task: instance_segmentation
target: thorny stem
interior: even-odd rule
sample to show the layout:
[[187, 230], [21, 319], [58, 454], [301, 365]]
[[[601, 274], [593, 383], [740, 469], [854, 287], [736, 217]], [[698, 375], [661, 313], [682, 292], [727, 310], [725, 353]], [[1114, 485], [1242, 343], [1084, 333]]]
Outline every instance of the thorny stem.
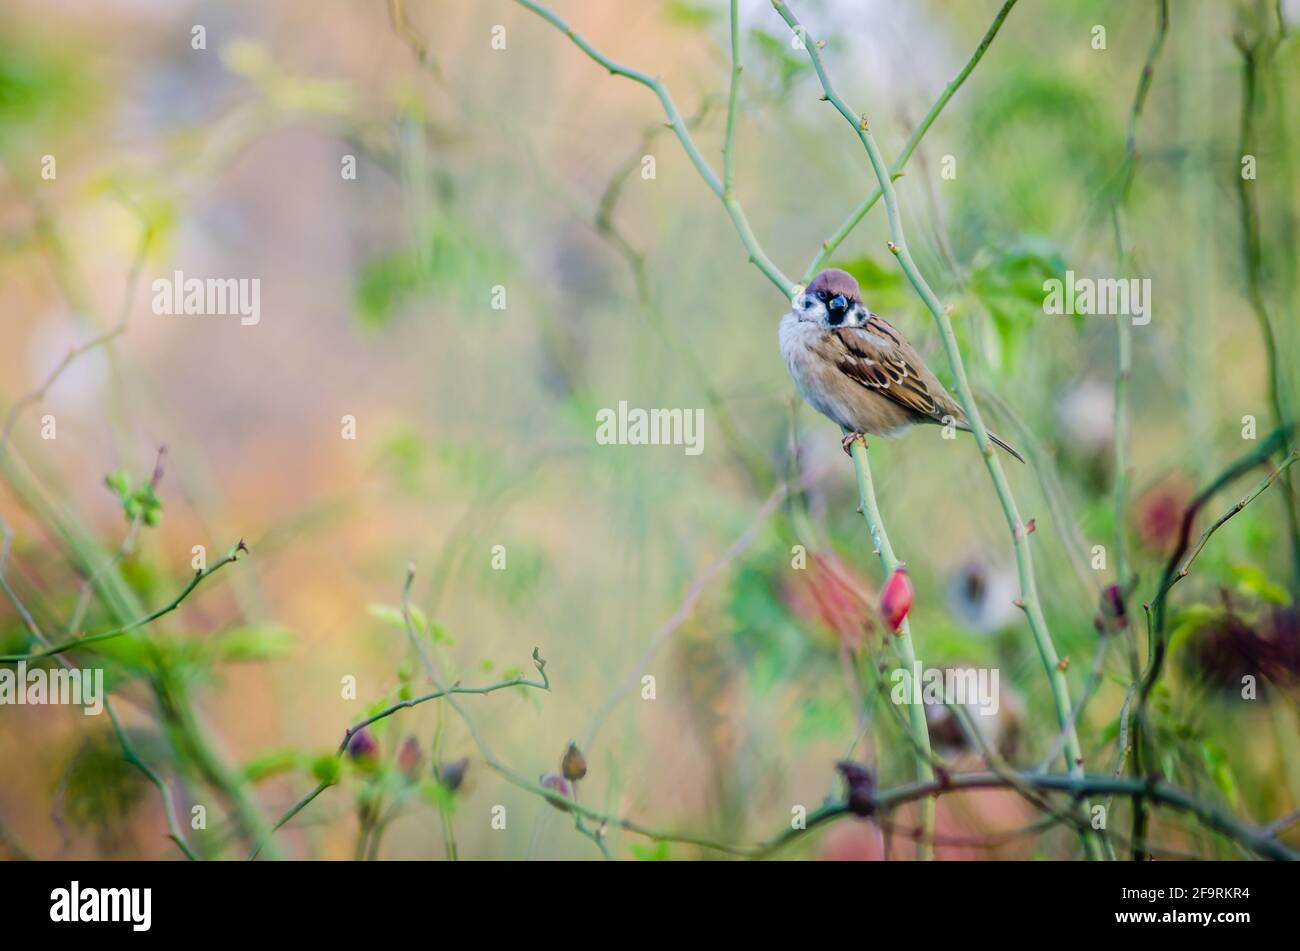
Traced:
[[[805, 30], [783, 0], [772, 0], [774, 8], [801, 38], [827, 98], [854, 129], [869, 158], [885, 203], [891, 238], [889, 246], [908, 279], [937, 322], [953, 374], [958, 396], [997, 492], [1012, 536], [1018, 568], [1022, 604], [1052, 689], [1059, 725], [1067, 730], [1067, 766], [1073, 776], [1084, 774], [1084, 758], [1076, 730], [1070, 725], [1071, 707], [1068, 683], [1046, 623], [1037, 590], [1028, 536], [1000, 462], [989, 439], [971, 390], [949, 316], [915, 264], [906, 243], [892, 180], [865, 118], [852, 112], [834, 89], [822, 62], [818, 42]], [[1084, 843], [1090, 858], [1099, 859], [1104, 854], [1098, 836], [1084, 833]], [[1086, 801], [1079, 805], [1086, 812]]]
[[[864, 438], [853, 440], [851, 451], [855, 466], [861, 509], [871, 534], [874, 548], [879, 557], [886, 580], [903, 566], [895, 554], [878, 507]], [[931, 780], [934, 775], [928, 725], [923, 704], [908, 703], [908, 721], [909, 731], [916, 749], [916, 765], [918, 780], [924, 782]], [[921, 802], [921, 828], [924, 838], [917, 838], [917, 858], [925, 860], [933, 859], [933, 845], [931, 841], [934, 827], [935, 805], [933, 798]], [[896, 633], [896, 641], [905, 669], [913, 672], [916, 668], [916, 655], [910, 632], [910, 623], [906, 617]]]
[[[890, 168], [891, 179], [898, 179], [922, 139], [947, 104], [988, 50], [1017, 0], [1007, 0], [1000, 9], [971, 57], [953, 80], [948, 84], [917, 127]], [[831, 256], [882, 196], [882, 189], [877, 185], [876, 189], [854, 209], [831, 237], [827, 239], [802, 278], [802, 283], [807, 284], [815, 274], [823, 268]]]

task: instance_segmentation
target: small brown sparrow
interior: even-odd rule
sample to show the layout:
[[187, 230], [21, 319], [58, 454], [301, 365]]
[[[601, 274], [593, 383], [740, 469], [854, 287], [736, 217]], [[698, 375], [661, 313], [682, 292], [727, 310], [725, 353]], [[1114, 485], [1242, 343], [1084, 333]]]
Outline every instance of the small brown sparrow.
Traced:
[[[779, 334], [782, 353], [799, 392], [810, 405], [849, 432], [842, 441], [846, 452], [854, 440], [867, 434], [896, 436], [917, 423], [931, 423], [971, 431], [964, 409], [947, 392], [908, 341], [897, 330], [861, 303], [859, 285], [851, 275], [839, 269], [826, 269], [817, 274], [780, 323]], [[1023, 463], [1022, 455], [991, 431], [988, 438]]]

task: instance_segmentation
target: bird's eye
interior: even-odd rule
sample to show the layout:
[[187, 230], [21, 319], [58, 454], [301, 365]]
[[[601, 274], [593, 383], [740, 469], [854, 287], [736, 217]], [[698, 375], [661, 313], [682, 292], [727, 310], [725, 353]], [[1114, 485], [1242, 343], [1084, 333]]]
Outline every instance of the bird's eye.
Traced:
[[829, 293], [823, 290], [816, 293], [817, 299], [823, 303], [826, 303], [829, 299]]

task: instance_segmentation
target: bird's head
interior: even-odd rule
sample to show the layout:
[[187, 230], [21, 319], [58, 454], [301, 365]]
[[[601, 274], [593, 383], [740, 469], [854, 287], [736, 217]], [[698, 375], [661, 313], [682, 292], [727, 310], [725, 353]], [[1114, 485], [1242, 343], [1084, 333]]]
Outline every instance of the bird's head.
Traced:
[[858, 283], [853, 276], [843, 270], [828, 268], [818, 273], [803, 292], [794, 299], [794, 312], [800, 321], [816, 323], [827, 329], [834, 329], [847, 326], [861, 326], [866, 320], [869, 312], [862, 302]]

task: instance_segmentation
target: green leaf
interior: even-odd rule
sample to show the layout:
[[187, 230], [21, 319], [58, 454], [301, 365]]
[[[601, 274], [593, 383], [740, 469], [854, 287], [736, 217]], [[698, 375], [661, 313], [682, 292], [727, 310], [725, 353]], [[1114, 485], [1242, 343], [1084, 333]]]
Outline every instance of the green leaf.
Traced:
[[671, 23], [680, 26], [694, 28], [701, 28], [707, 26], [718, 18], [720, 11], [683, 0], [669, 0], [666, 11], [666, 16]]
[[[367, 612], [372, 616], [400, 630], [405, 631], [406, 623], [402, 610], [398, 607], [375, 603], [367, 606]], [[426, 616], [418, 607], [411, 605], [409, 609], [413, 626], [421, 633], [429, 631], [429, 626]]]
[[1253, 595], [1267, 602], [1284, 606], [1290, 604], [1290, 597], [1285, 587], [1270, 580], [1262, 569], [1253, 565], [1234, 565], [1231, 570], [1237, 582], [1238, 590], [1245, 594]]
[[1239, 804], [1239, 791], [1225, 751], [1208, 740], [1201, 744], [1202, 759], [1211, 777], [1232, 809], [1237, 809]]
[[766, 68], [777, 73], [782, 93], [788, 92], [796, 79], [801, 75], [811, 69], [811, 64], [805, 55], [797, 55], [791, 44], [792, 34], [780, 39], [759, 29], [750, 29], [749, 36]]
[[267, 751], [252, 758], [243, 765], [241, 772], [246, 781], [257, 782], [273, 776], [294, 770], [306, 764], [306, 756], [301, 751], [291, 748], [281, 748]]
[[128, 522], [135, 522], [137, 518], [144, 524], [153, 528], [160, 522], [162, 514], [162, 504], [150, 483], [146, 482], [133, 489], [129, 475], [125, 470], [120, 469], [108, 474], [105, 478], [105, 485], [115, 493], [123, 509]]
[[117, 494], [124, 507], [130, 494], [130, 476], [124, 469], [118, 469], [105, 476], [105, 484]]
[[274, 626], [243, 626], [224, 631], [208, 642], [210, 654], [214, 660], [225, 663], [275, 659], [290, 654], [294, 646], [294, 636], [288, 629]]
[[641, 861], [669, 861], [669, 843], [660, 839], [651, 844], [631, 843], [629, 847], [634, 856]]
[[320, 783], [332, 785], [338, 782], [341, 770], [340, 759], [334, 753], [320, 755], [312, 762], [311, 771], [313, 777]]

